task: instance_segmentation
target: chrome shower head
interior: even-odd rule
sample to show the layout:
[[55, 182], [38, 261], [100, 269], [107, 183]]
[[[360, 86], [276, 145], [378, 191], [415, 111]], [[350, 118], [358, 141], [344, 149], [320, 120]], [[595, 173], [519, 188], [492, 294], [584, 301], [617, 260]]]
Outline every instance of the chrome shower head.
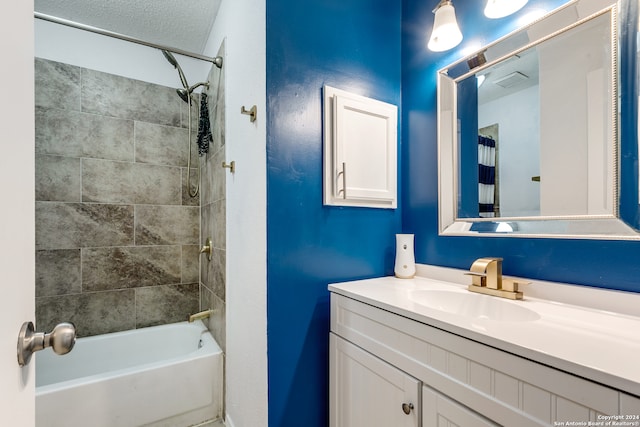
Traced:
[[179, 96], [184, 102], [189, 103], [190, 91], [189, 93], [188, 89], [176, 89], [176, 91]]
[[181, 89], [177, 89], [176, 91], [179, 96], [184, 102], [189, 103], [189, 98], [191, 97], [191, 93], [197, 88], [201, 86], [209, 87], [209, 82], [199, 82], [187, 88]]
[[190, 86], [189, 85], [183, 72], [180, 66], [175, 57], [172, 53], [168, 51], [163, 49], [161, 51], [164, 56], [167, 60], [174, 68], [178, 70], [179, 76], [182, 84], [185, 89], [186, 89]]

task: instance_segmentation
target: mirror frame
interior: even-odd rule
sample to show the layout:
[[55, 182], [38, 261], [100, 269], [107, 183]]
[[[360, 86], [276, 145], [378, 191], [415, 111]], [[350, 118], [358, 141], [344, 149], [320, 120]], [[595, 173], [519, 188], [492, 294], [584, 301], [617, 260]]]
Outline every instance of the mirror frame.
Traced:
[[[535, 21], [511, 33], [438, 71], [437, 79], [438, 85], [437, 107], [438, 115], [438, 152], [439, 234], [463, 236], [561, 238], [633, 240], [640, 240], [640, 233], [622, 221], [619, 212], [619, 161], [619, 74], [618, 3], [612, 0], [597, 2], [582, 0], [573, 0]], [[457, 90], [456, 83], [501, 61], [605, 14], [609, 14], [611, 21], [611, 69], [612, 143], [613, 199], [612, 215], [551, 216], [483, 218], [458, 218], [458, 143]], [[529, 41], [527, 32], [541, 33], [535, 40]], [[563, 15], [573, 16], [570, 20], [562, 19]], [[570, 8], [574, 8], [576, 13], [572, 14]], [[480, 64], [475, 60], [482, 57]]]

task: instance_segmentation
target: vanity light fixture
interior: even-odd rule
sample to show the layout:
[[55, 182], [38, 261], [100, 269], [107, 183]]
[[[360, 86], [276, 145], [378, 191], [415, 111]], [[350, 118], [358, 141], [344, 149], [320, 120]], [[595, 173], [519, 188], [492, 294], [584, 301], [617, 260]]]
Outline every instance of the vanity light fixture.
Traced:
[[457, 22], [453, 5], [451, 0], [442, 0], [433, 11], [435, 15], [433, 29], [427, 46], [429, 50], [436, 52], [440, 52], [448, 50], [456, 46], [462, 41], [463, 37]]
[[524, 7], [529, 0], [487, 0], [486, 6], [484, 10], [484, 15], [489, 18], [494, 19], [505, 17], [514, 13]]

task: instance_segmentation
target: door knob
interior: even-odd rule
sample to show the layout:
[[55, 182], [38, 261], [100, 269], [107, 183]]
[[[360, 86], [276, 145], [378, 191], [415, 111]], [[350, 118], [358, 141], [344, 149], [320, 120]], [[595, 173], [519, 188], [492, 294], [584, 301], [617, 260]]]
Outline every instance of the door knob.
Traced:
[[414, 405], [411, 403], [403, 403], [402, 405], [402, 409], [405, 414], [408, 415], [409, 415], [414, 408]]
[[76, 340], [76, 330], [73, 323], [64, 322], [56, 325], [50, 333], [35, 332], [34, 326], [32, 322], [24, 322], [18, 335], [17, 351], [18, 365], [23, 366], [28, 364], [33, 353], [44, 349], [50, 346], [56, 354], [63, 355], [71, 351], [75, 344]]

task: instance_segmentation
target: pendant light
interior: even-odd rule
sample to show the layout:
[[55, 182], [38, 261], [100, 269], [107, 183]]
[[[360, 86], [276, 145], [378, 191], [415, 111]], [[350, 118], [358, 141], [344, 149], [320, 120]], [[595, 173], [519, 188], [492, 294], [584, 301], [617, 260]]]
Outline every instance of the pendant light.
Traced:
[[432, 51], [439, 52], [448, 50], [456, 46], [462, 41], [463, 37], [456, 20], [455, 11], [451, 0], [441, 0], [437, 7], [433, 11], [435, 14], [433, 29], [428, 44], [428, 49]]
[[488, 0], [484, 11], [485, 16], [489, 18], [494, 19], [501, 18], [512, 14], [524, 7], [529, 0]]

